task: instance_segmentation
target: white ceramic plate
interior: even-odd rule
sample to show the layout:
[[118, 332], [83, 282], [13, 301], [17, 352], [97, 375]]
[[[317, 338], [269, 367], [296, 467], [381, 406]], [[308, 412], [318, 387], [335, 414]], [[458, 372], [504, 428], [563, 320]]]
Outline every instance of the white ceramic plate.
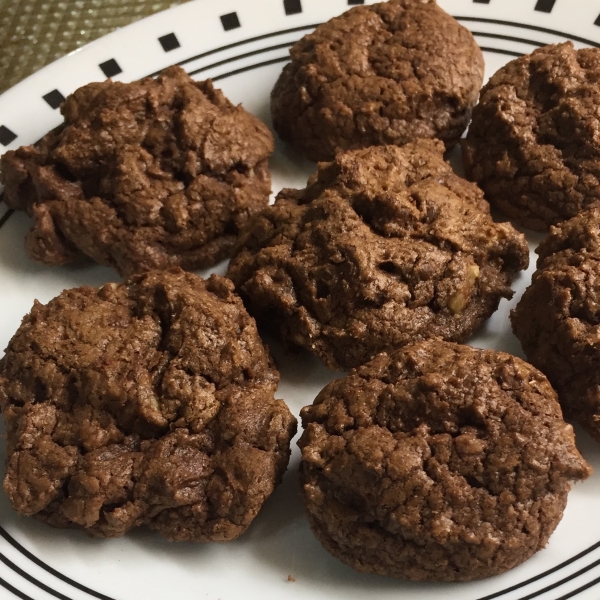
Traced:
[[[466, 584], [426, 584], [408, 583], [356, 573], [329, 555], [313, 537], [304, 516], [297, 475], [298, 452], [295, 446], [288, 474], [250, 528], [239, 540], [225, 544], [171, 544], [149, 531], [136, 531], [119, 540], [90, 539], [78, 531], [54, 530], [31, 519], [17, 517], [0, 493], [0, 598], [87, 600], [176, 600], [365, 599], [391, 599], [522, 600], [565, 600], [569, 598], [596, 600], [600, 597], [600, 519], [596, 518], [600, 489], [600, 447], [578, 430], [578, 444], [586, 459], [596, 467], [596, 474], [571, 492], [565, 516], [546, 548], [524, 564], [503, 576]], [[136, 80], [177, 62], [198, 78], [213, 77], [229, 97], [269, 123], [268, 96], [293, 42], [322, 22], [361, 2], [356, 0], [195, 0], [126, 27], [48, 66], [0, 96], [0, 152], [33, 142], [62, 121], [56, 104], [81, 85], [110, 76], [123, 81]], [[600, 5], [590, 0], [440, 0], [440, 5], [473, 31], [484, 51], [488, 76], [510, 59], [544, 44], [570, 39], [578, 46], [600, 45]], [[0, 218], [0, 348], [4, 348], [35, 298], [45, 303], [66, 288], [118, 279], [115, 273], [102, 267], [50, 268], [29, 262], [22, 243], [29, 225], [26, 215], [8, 213], [2, 204]], [[307, 354], [288, 356], [275, 345], [274, 352], [283, 374], [279, 392], [295, 414], [313, 399], [324, 384], [336, 376]], [[521, 354], [520, 347], [510, 330], [508, 314], [529, 282], [532, 269], [517, 280], [515, 299], [502, 302], [499, 310], [471, 343]], [[280, 144], [271, 162], [274, 192], [285, 186], [302, 187], [314, 167]], [[528, 234], [532, 250], [541, 237]], [[4, 449], [0, 450], [0, 464], [4, 463]]]

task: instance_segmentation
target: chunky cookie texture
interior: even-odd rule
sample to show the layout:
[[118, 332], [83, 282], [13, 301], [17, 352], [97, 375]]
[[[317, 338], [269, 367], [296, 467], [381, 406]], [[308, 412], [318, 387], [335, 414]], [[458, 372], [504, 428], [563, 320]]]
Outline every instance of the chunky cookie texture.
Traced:
[[600, 121], [597, 110], [600, 100], [600, 49], [591, 48], [575, 50], [571, 42], [547, 46], [510, 62], [493, 76], [483, 90], [462, 148], [467, 175], [482, 187], [488, 200], [521, 224], [532, 229], [542, 230], [574, 216], [600, 199], [600, 174], [597, 166], [600, 159]]
[[600, 442], [600, 348], [598, 335], [600, 319], [600, 208], [588, 210], [550, 230], [550, 234], [538, 248], [538, 266], [530, 286], [511, 315], [513, 329], [530, 361], [546, 374], [558, 392], [565, 415], [579, 422]]
[[388, 355], [384, 353], [344, 378], [327, 385], [312, 405], [301, 410], [305, 430], [299, 442], [302, 451], [301, 474], [310, 525], [325, 548], [342, 561], [360, 571], [413, 580], [464, 581], [492, 576], [513, 568], [544, 547], [563, 514], [571, 481], [585, 479], [592, 470], [575, 448], [573, 428], [564, 422], [556, 395], [546, 378], [530, 365], [510, 355], [429, 339]]
[[525, 238], [508, 223], [494, 223], [480, 189], [455, 175], [443, 158], [444, 145], [439, 141], [421, 140], [403, 147], [381, 146], [341, 154], [331, 163], [321, 165], [305, 190], [282, 190], [274, 204], [255, 216], [244, 233], [228, 272], [252, 315], [277, 329], [282, 337], [317, 354], [329, 367], [346, 369], [362, 364], [379, 352], [434, 335], [457, 342], [468, 338], [496, 309], [500, 298], [513, 296], [509, 284], [515, 274], [528, 265], [529, 254]]
[[35, 260], [52, 265], [69, 263], [84, 255], [101, 264], [113, 267], [122, 275], [180, 266], [187, 270], [208, 267], [229, 255], [239, 229], [252, 213], [268, 204], [270, 181], [267, 162], [275, 144], [268, 128], [240, 106], [233, 106], [210, 81], [194, 82], [180, 67], [170, 67], [155, 80], [150, 78], [127, 84], [109, 81], [84, 86], [68, 97], [61, 109], [65, 123], [42, 138], [37, 144], [3, 154], [0, 165], [5, 201], [10, 208], [27, 211], [34, 221], [26, 240], [27, 253]]
[[418, 138], [440, 138], [449, 148], [458, 141], [467, 125], [483, 80], [484, 63], [482, 53], [470, 32], [437, 6], [433, 0], [391, 0], [384, 3], [356, 7], [322, 25], [294, 45], [290, 50], [292, 61], [284, 69], [272, 92], [271, 107], [274, 126], [280, 136], [313, 160], [332, 160], [338, 152], [374, 145], [403, 144]]
[[230, 281], [213, 275], [208, 281], [177, 269], [130, 277], [124, 284], [108, 284], [99, 289], [88, 287], [67, 290], [46, 305], [36, 303], [10, 342], [0, 366], [0, 404], [7, 426], [7, 460], [4, 489], [17, 513], [31, 515], [54, 526], [81, 528], [93, 536], [116, 537], [139, 525], [146, 525], [172, 540], [225, 541], [239, 536], [248, 526], [283, 475], [289, 459], [289, 444], [297, 423], [282, 400], [273, 399], [279, 375]]

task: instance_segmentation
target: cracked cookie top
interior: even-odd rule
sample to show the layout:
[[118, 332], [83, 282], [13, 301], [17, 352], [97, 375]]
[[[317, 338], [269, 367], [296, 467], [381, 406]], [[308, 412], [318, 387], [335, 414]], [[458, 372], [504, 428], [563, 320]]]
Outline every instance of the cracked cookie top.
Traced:
[[525, 238], [508, 223], [494, 223], [480, 189], [457, 176], [443, 159], [443, 143], [431, 140], [421, 140], [401, 147], [381, 146], [339, 154], [333, 162], [321, 165], [305, 190], [282, 190], [274, 204], [253, 217], [227, 270], [252, 315], [278, 329], [284, 339], [315, 352], [331, 368], [348, 368], [360, 365], [379, 353], [432, 335], [459, 342], [470, 336], [496, 309], [500, 298], [513, 296], [509, 285], [514, 274], [528, 265], [529, 254]]
[[84, 287], [66, 290], [46, 305], [36, 303], [10, 342], [0, 366], [0, 406], [7, 424], [7, 467], [3, 487], [16, 511], [60, 527], [79, 527], [93, 535], [114, 537], [144, 523], [172, 540], [230, 540], [244, 531], [279, 481], [287, 465], [296, 422], [283, 401], [273, 399], [279, 376], [257, 333], [254, 321], [245, 311], [229, 280], [215, 276], [205, 281], [179, 269], [130, 277], [124, 284], [107, 284], [99, 289]]
[[575, 217], [550, 228], [550, 233], [537, 250], [539, 257], [536, 271], [532, 278], [532, 282], [511, 314], [512, 327], [530, 361], [546, 374], [558, 393], [565, 415], [578, 421], [600, 442], [600, 351], [598, 340], [600, 317], [600, 208], [593, 208], [584, 211]]
[[488, 200], [525, 227], [542, 230], [574, 216], [600, 199], [600, 173], [597, 166], [600, 159], [600, 120], [597, 109], [600, 99], [600, 49], [590, 48], [576, 50], [571, 42], [546, 46], [510, 62], [499, 70], [482, 89], [479, 103], [473, 112], [473, 120], [462, 146], [466, 172], [484, 191]]
[[556, 395], [546, 378], [532, 366], [508, 354], [429, 339], [390, 354], [384, 354], [324, 388], [313, 403], [300, 412], [305, 430], [299, 442], [302, 452], [301, 470], [306, 504], [313, 531], [330, 552], [358, 570], [409, 579], [458, 581], [488, 577], [513, 568], [544, 546], [562, 516], [571, 480], [585, 479], [592, 470], [575, 448], [573, 428], [564, 422]]
[[194, 82], [180, 67], [169, 67], [156, 80], [149, 78], [127, 84], [109, 81], [86, 85], [69, 96], [61, 108], [65, 122], [42, 138], [37, 144], [5, 153], [0, 160], [0, 179], [4, 186], [4, 200], [10, 208], [28, 211], [35, 222], [25, 240], [29, 257], [46, 264], [66, 264], [84, 256], [115, 269], [122, 275], [180, 266], [189, 270], [209, 267], [229, 255], [239, 229], [251, 213], [267, 205], [271, 189], [268, 159], [274, 148], [273, 136], [262, 122], [239, 106], [234, 106], [210, 81]]
[[440, 138], [449, 148], [458, 141], [467, 125], [483, 81], [484, 63], [482, 53], [470, 32], [436, 5], [435, 0], [390, 0], [389, 2], [356, 7], [322, 25], [294, 45], [290, 51], [292, 62], [285, 66], [272, 92], [271, 107], [274, 127], [280, 136], [313, 160], [332, 160], [338, 152], [372, 145], [403, 144], [418, 138]]

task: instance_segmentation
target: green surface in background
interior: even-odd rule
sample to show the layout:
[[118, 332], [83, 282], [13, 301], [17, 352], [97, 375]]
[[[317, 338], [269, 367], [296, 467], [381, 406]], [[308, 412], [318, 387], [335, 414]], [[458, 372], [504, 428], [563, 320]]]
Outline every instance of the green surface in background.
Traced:
[[186, 0], [45, 0], [0, 0], [0, 93], [47, 64], [95, 39], [134, 21], [159, 11], [181, 3]]

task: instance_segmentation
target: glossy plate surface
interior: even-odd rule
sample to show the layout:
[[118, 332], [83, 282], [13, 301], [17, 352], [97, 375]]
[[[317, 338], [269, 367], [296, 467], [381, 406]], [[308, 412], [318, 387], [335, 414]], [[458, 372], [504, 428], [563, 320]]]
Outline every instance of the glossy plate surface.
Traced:
[[[93, 598], [105, 600], [222, 600], [329, 599], [477, 600], [600, 599], [600, 520], [596, 517], [600, 490], [600, 448], [578, 429], [577, 444], [597, 473], [572, 491], [564, 518], [545, 549], [510, 573], [484, 581], [465, 584], [417, 584], [358, 574], [329, 555], [312, 535], [304, 516], [297, 475], [299, 453], [295, 446], [288, 474], [248, 531], [239, 540], [226, 544], [171, 544], [150, 531], [136, 531], [119, 540], [91, 540], [79, 531], [54, 530], [31, 519], [16, 517], [4, 495], [0, 493], [0, 598], [83, 600]], [[288, 55], [289, 46], [316, 25], [360, 2], [353, 0], [195, 0], [126, 27], [46, 67], [0, 97], [0, 152], [33, 142], [62, 121], [56, 103], [83, 84], [111, 77], [126, 82], [154, 73], [171, 64], [180, 63], [198, 79], [212, 77], [232, 101], [241, 104], [269, 124], [268, 95]], [[600, 4], [585, 0], [440, 0], [440, 5], [471, 30], [484, 50], [487, 77], [510, 59], [542, 45], [572, 39], [577, 47], [600, 45]], [[22, 241], [29, 226], [26, 215], [8, 213], [4, 204], [0, 210], [0, 348], [4, 348], [35, 298], [45, 303], [66, 288], [119, 280], [115, 272], [98, 266], [50, 268], [32, 263], [25, 254]], [[311, 403], [323, 385], [336, 376], [307, 354], [288, 355], [275, 344], [273, 350], [283, 375], [279, 392], [296, 416], [303, 405]], [[535, 259], [532, 253], [532, 267], [513, 284], [517, 293], [511, 302], [502, 301], [500, 309], [470, 343], [522, 355], [519, 344], [510, 331], [508, 314], [529, 282]], [[271, 162], [274, 192], [285, 187], [303, 187], [314, 166], [279, 143]], [[532, 251], [542, 236], [528, 233]], [[223, 274], [225, 264], [215, 270]]]

